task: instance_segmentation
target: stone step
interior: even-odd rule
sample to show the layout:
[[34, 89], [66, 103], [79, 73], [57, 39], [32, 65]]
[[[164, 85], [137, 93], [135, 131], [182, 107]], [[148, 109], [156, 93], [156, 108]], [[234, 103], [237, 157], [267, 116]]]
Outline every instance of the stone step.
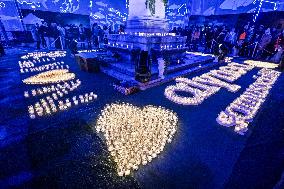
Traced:
[[[189, 69], [195, 66], [203, 65], [209, 63], [213, 61], [213, 58], [211, 57], [193, 56], [192, 55], [189, 59], [188, 56], [185, 60], [184, 59], [185, 63], [176, 65], [173, 65], [167, 68], [167, 72], [168, 74], [171, 73], [178, 72], [180, 71]], [[135, 69], [128, 66], [124, 67], [122, 67], [123, 63], [109, 63], [108, 66], [110, 68], [117, 71], [118, 72], [120, 72], [131, 77], [134, 77], [135, 75]], [[154, 67], [152, 67], [152, 76], [154, 76], [154, 77], [158, 75], [158, 65]], [[131, 62], [127, 62], [124, 64], [128, 64]]]
[[211, 58], [206, 58], [202, 60], [198, 59], [200, 60], [197, 60], [191, 61], [187, 59], [183, 60], [186, 62], [183, 64], [172, 66], [171, 66], [167, 69], [167, 73], [171, 73], [178, 72], [182, 70], [185, 70], [195, 67], [195, 66], [204, 65], [213, 61], [213, 59]]
[[114, 78], [120, 81], [124, 80], [125, 81], [135, 81], [134, 78], [134, 76], [132, 77], [119, 71], [113, 69], [108, 67], [101, 67], [100, 69], [101, 71], [109, 76]]
[[136, 81], [135, 78], [122, 73], [112, 69], [106, 67], [102, 67], [101, 70], [101, 71], [109, 76], [114, 78], [120, 81], [124, 80], [125, 81], [130, 81], [134, 83], [137, 83], [140, 89], [140, 90], [144, 90], [161, 85], [162, 84], [169, 82], [177, 78], [178, 77], [184, 77], [193, 73], [214, 67], [218, 65], [218, 63], [210, 63], [199, 67], [201, 66], [196, 66], [190, 69], [185, 70], [166, 75], [167, 76], [163, 79], [157, 78], [159, 79], [151, 80], [150, 82], [146, 83], [141, 83]]
[[[124, 63], [120, 63], [114, 64], [116, 63], [111, 63], [107, 65], [109, 66], [108, 67], [112, 69], [127, 75], [131, 77], [134, 77], [135, 75], [135, 68], [134, 70], [124, 67], [124, 68], [118, 65], [118, 64], [122, 64]], [[124, 64], [128, 64], [131, 62], [127, 62]]]
[[183, 64], [174, 65], [167, 68], [167, 74], [164, 79], [158, 78], [158, 68], [154, 68], [154, 70], [152, 70], [152, 79], [157, 77], [157, 79], [152, 80], [147, 83], [141, 83], [135, 80], [135, 73], [134, 69], [130, 65], [126, 66], [125, 67], [123, 63], [116, 63], [118, 64], [111, 63], [106, 67], [101, 67], [101, 71], [106, 74], [120, 81], [130, 81], [134, 83], [137, 83], [140, 89], [140, 90], [144, 90], [163, 84], [171, 81], [177, 78], [178, 77], [183, 77], [193, 73], [199, 71], [213, 67], [219, 65], [216, 63], [211, 62], [215, 59], [210, 56], [200, 56], [190, 55], [185, 58], [185, 59]]
[[163, 79], [158, 78], [160, 79], [153, 80], [147, 83], [139, 83], [139, 88], [140, 90], [144, 90], [161, 85], [162, 84], [169, 82], [179, 77], [184, 77], [195, 72], [200, 71], [211, 68], [218, 65], [218, 63], [211, 63], [200, 67], [198, 66], [194, 67], [190, 69], [181, 71], [179, 72], [174, 72], [176, 73], [165, 75], [167, 76]]

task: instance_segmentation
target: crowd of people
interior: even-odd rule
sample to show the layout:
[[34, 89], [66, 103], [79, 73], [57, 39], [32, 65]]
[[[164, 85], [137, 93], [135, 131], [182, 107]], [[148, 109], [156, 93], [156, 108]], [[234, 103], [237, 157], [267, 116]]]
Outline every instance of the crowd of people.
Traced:
[[70, 48], [70, 44], [72, 47], [74, 42], [81, 48], [88, 48], [99, 48], [101, 44], [107, 44], [107, 36], [110, 34], [121, 32], [123, 31], [123, 26], [120, 26], [119, 31], [116, 32], [112, 31], [111, 27], [104, 26], [102, 27], [95, 23], [92, 26], [92, 28], [88, 27], [85, 27], [81, 24], [77, 26], [75, 25], [68, 25], [64, 26], [55, 23], [47, 24], [47, 22], [43, 22], [42, 24], [36, 24], [32, 27], [31, 32], [34, 40], [36, 44], [37, 49], [61, 49]]
[[[224, 52], [235, 57], [240, 56], [249, 58], [279, 62], [283, 53], [284, 45], [284, 30], [273, 28], [275, 27], [265, 27], [262, 25], [257, 26], [249, 22], [241, 28], [230, 28], [224, 25], [207, 25], [201, 26], [191, 25], [184, 28], [178, 27], [179, 28], [174, 27], [170, 32], [179, 35], [188, 37], [187, 38], [186, 44], [190, 51], [200, 51], [207, 53], [218, 54], [221, 45]], [[49, 25], [45, 22], [40, 25], [36, 24], [32, 29], [32, 34], [37, 45], [37, 49], [44, 48], [50, 49], [51, 48], [64, 49], [69, 47], [72, 42], [76, 41], [74, 48], [78, 46], [81, 48], [94, 48], [101, 48], [101, 44], [108, 44], [108, 34], [124, 32], [124, 27], [120, 26], [119, 30], [115, 32], [111, 30], [111, 27], [104, 26], [102, 27], [95, 23], [93, 24], [91, 28], [85, 27], [81, 24], [79, 26], [71, 25], [64, 26], [54, 23]]]
[[265, 27], [262, 25], [256, 26], [249, 22], [242, 28], [229, 28], [225, 25], [213, 26], [205, 25], [207, 26], [188, 26], [184, 28], [173, 28], [172, 32], [182, 36], [187, 36], [187, 41], [186, 43], [190, 51], [202, 51], [205, 53], [210, 53], [217, 54], [219, 49], [220, 45], [223, 45], [228, 52], [227, 53], [235, 57], [239, 56], [256, 59], [272, 61], [273, 62], [279, 62], [283, 54], [284, 44], [284, 30], [281, 30], [281, 28], [273, 28]]

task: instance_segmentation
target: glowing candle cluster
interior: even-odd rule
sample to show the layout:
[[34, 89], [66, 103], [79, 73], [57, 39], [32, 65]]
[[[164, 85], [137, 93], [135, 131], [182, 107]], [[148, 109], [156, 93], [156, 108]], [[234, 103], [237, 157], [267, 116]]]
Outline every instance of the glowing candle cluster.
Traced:
[[83, 94], [85, 95], [73, 96], [71, 99], [67, 98], [64, 100], [58, 100], [58, 98], [56, 94], [54, 92], [52, 96], [47, 96], [46, 98], [42, 98], [39, 102], [36, 102], [34, 106], [32, 105], [28, 106], [28, 111], [31, 119], [35, 119], [38, 116], [51, 115], [49, 114], [55, 113], [59, 111], [63, 111], [74, 106], [76, 106], [80, 104], [89, 103], [97, 99], [97, 95], [92, 92], [88, 93]]
[[[172, 49], [170, 50], [177, 49], [185, 48], [185, 45], [162, 45], [164, 44], [160, 45], [160, 49], [163, 50], [167, 50]], [[121, 42], [121, 44], [117, 43], [108, 43], [109, 46], [115, 47], [119, 47], [128, 49], [129, 48], [133, 48], [133, 45], [122, 44]]]
[[[33, 59], [32, 62], [37, 63], [47, 63], [51, 61], [54, 61], [58, 58], [53, 57], [47, 58], [49, 57], [46, 58], [42, 57], [44, 58], [39, 58], [37, 57]], [[32, 60], [27, 60], [30, 61]]]
[[81, 53], [94, 52], [99, 52], [101, 50], [90, 49], [92, 50], [80, 50], [77, 52]]
[[120, 35], [133, 35], [147, 37], [151, 37], [158, 36], [162, 37], [167, 36], [176, 36], [176, 34], [174, 33], [151, 33], [137, 32], [133, 33], [121, 32]]
[[34, 67], [34, 63], [36, 63], [30, 60], [26, 61], [25, 59], [24, 61], [20, 61], [18, 62], [20, 69], [27, 68], [29, 68]]
[[[170, 100], [178, 104], [187, 105], [198, 105], [202, 103], [206, 99], [216, 93], [222, 88], [226, 88], [229, 92], [234, 92], [238, 91], [241, 87], [235, 84], [230, 83], [235, 81], [250, 70], [253, 69], [253, 66], [239, 64], [237, 63], [231, 63], [226, 66], [219, 67], [219, 70], [213, 70], [200, 76], [195, 77], [191, 79], [183, 78], [177, 78], [176, 80], [177, 84], [169, 86], [165, 89], [165, 96]], [[178, 91], [183, 92], [191, 93], [193, 97], [189, 97], [183, 96], [177, 94]]]
[[36, 58], [38, 59], [28, 60], [22, 60], [18, 61], [19, 66], [21, 69], [26, 68], [30, 68], [35, 66], [35, 64], [39, 63], [43, 63], [42, 62], [44, 63], [47, 62], [54, 61], [57, 59], [55, 58], [50, 58], [52, 59], [46, 58]]
[[230, 66], [223, 66], [218, 69], [220, 70], [214, 70], [210, 71], [208, 75], [210, 75], [219, 79], [225, 80], [227, 82], [233, 82], [235, 81], [243, 75], [247, 73], [247, 71], [251, 70], [254, 67], [248, 66], [250, 67], [241, 67], [241, 69], [233, 63], [232, 63], [228, 65]]
[[225, 62], [227, 63], [231, 63], [233, 58], [231, 57], [225, 57]]
[[53, 70], [40, 73], [34, 76], [32, 76], [23, 80], [24, 83], [27, 84], [42, 84], [55, 83], [59, 83], [59, 82], [71, 80], [75, 78], [75, 74], [73, 73], [69, 73], [69, 70], [67, 69], [57, 69]]
[[117, 165], [117, 171], [119, 176], [128, 175], [130, 174], [131, 170], [137, 170], [140, 164], [145, 165], [150, 162], [155, 158], [163, 151], [166, 144], [171, 142], [175, 133], [177, 128], [178, 118], [175, 113], [162, 107], [148, 106], [141, 108], [129, 104], [121, 103], [114, 103], [116, 104], [107, 105], [102, 111], [96, 123], [96, 132], [102, 132], [104, 136], [110, 153]]
[[249, 122], [251, 122], [257, 113], [262, 104], [265, 100], [270, 90], [273, 86], [277, 79], [280, 75], [280, 72], [268, 69], [263, 68], [263, 69], [259, 71], [258, 75], [259, 75], [254, 83], [249, 86], [244, 93], [230, 104], [226, 109], [219, 114], [216, 120], [219, 124], [228, 127], [236, 126], [235, 127], [234, 131], [239, 134], [243, 135], [248, 129]]
[[31, 90], [29, 93], [29, 91], [25, 91], [24, 94], [25, 97], [27, 98], [50, 93], [55, 92], [59, 95], [59, 94], [63, 93], [68, 94], [68, 92], [70, 92], [76, 89], [81, 85], [81, 82], [78, 78], [75, 82], [73, 81], [65, 82], [62, 84], [53, 85], [49, 86], [42, 87], [35, 89]]
[[21, 57], [21, 59], [30, 59], [28, 58], [38, 59], [44, 57], [54, 58], [61, 57], [65, 57], [66, 55], [66, 51], [53, 51], [51, 52], [38, 52], [28, 53], [28, 54]]
[[[91, 102], [97, 99], [97, 95], [92, 92], [76, 96], [70, 98], [63, 98], [63, 97], [76, 89], [81, 85], [81, 81], [79, 79], [75, 80], [75, 74], [69, 72], [69, 66], [62, 61], [57, 61], [58, 58], [66, 56], [66, 51], [55, 51], [50, 53], [44, 52], [30, 53], [22, 57], [23, 60], [19, 61], [19, 65], [21, 73], [32, 72], [38, 71], [42, 73], [34, 75], [23, 80], [23, 83], [33, 85], [37, 85], [39, 84], [44, 86], [24, 92], [24, 96], [27, 98], [43, 95], [44, 96], [35, 103], [35, 104], [28, 106], [28, 110], [30, 118], [33, 119], [46, 115], [50, 115], [55, 113], [59, 111], [63, 111], [74, 106]], [[40, 63], [44, 63], [39, 66], [35, 65]]]
[[207, 54], [199, 52], [191, 52], [187, 51], [186, 54], [198, 56], [209, 56], [214, 57], [214, 55], [212, 54]]
[[133, 48], [133, 45], [122, 44], [121, 42], [121, 44], [115, 43], [108, 43], [109, 46], [115, 47], [128, 48], [126, 49], [131, 48]]
[[269, 68], [273, 69], [278, 67], [278, 64], [267, 62], [259, 61], [251, 60], [247, 60], [243, 62], [249, 65], [252, 65], [256, 67], [265, 68]]
[[21, 73], [36, 72], [46, 71], [50, 70], [59, 69], [65, 69], [63, 68], [69, 69], [69, 66], [68, 65], [64, 65], [64, 64], [63, 60], [62, 62], [56, 62], [36, 67], [24, 68], [26, 69], [22, 68], [20, 70]]
[[184, 45], [160, 45], [160, 49], [165, 49], [163, 50], [172, 49], [170, 50], [174, 49], [178, 49], [183, 48], [185, 47], [185, 43]]

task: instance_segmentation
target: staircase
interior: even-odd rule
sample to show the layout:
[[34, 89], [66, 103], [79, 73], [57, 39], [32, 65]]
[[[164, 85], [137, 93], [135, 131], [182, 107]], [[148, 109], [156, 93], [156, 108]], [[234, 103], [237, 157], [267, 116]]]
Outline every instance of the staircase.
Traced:
[[146, 83], [141, 83], [135, 80], [135, 66], [129, 62], [125, 62], [107, 63], [107, 66], [101, 67], [101, 71], [106, 74], [120, 81], [131, 81], [135, 83], [139, 86], [140, 90], [145, 90], [162, 84], [173, 80], [178, 77], [183, 77], [195, 72], [211, 68], [218, 65], [218, 63], [213, 63], [214, 58], [212, 56], [196, 55], [188, 53], [183, 61], [184, 63], [172, 65], [167, 68], [166, 74], [164, 79], [158, 78], [158, 65], [152, 65], [152, 80]]

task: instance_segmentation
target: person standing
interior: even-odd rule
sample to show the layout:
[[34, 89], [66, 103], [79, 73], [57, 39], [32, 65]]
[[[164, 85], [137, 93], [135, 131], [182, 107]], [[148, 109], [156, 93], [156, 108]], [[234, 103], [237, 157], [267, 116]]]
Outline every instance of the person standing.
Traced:
[[254, 42], [255, 30], [255, 26], [253, 25], [248, 29], [247, 34], [245, 41], [245, 42], [244, 46], [245, 44], [244, 50], [245, 48], [245, 52], [244, 54], [248, 57], [253, 57], [253, 53], [255, 46]]
[[237, 46], [238, 52], [239, 50], [239, 55], [242, 56], [246, 55], [245, 54], [245, 49], [244, 51], [245, 47], [245, 40], [247, 36], [247, 29], [245, 26], [244, 28], [241, 32], [239, 38]]
[[200, 32], [199, 28], [196, 27], [193, 31], [192, 36], [193, 49], [194, 51], [198, 51], [198, 45], [200, 36]]
[[5, 29], [4, 25], [1, 20], [1, 16], [0, 19], [0, 31], [4, 37], [6, 45], [9, 45], [9, 41], [6, 30]]
[[103, 44], [104, 33], [103, 29], [99, 26], [98, 27], [99, 31], [98, 36], [99, 34], [99, 48], [101, 48], [101, 44]]
[[254, 40], [255, 42], [259, 42], [264, 33], [264, 26], [262, 25], [261, 24], [257, 30], [256, 30], [254, 38], [256, 38]]
[[96, 48], [97, 47], [99, 46], [99, 31], [98, 24], [96, 23], [94, 23], [92, 28], [93, 38], [93, 42]]
[[91, 49], [92, 47], [92, 32], [91, 28], [88, 28], [85, 30], [87, 42], [88, 44], [88, 48]]
[[65, 28], [60, 25], [58, 25], [57, 29], [59, 32], [61, 48], [63, 50], [65, 47], [65, 34], [66, 36]]
[[218, 35], [219, 37], [220, 32], [217, 26], [215, 26], [213, 30], [212, 36], [213, 36], [211, 44], [211, 53], [216, 55], [217, 53], [218, 55], [219, 49], [219, 45], [217, 41]]
[[213, 37], [213, 32], [212, 30], [209, 26], [205, 28], [205, 48], [204, 53], [211, 53], [211, 49]]
[[272, 57], [270, 60], [276, 63], [279, 63], [284, 53], [284, 30], [279, 34], [278, 35], [278, 36], [275, 42], [275, 43], [274, 47], [276, 52]]
[[217, 38], [217, 42], [220, 46], [220, 44], [224, 44], [225, 40], [225, 38], [227, 34], [226, 28], [223, 28], [221, 32], [219, 34]]
[[48, 25], [45, 21], [44, 23], [41, 27], [41, 30], [43, 31], [41, 31], [43, 39], [42, 41], [44, 41], [43, 43], [43, 47], [46, 48], [50, 49], [50, 33]]
[[271, 42], [272, 38], [270, 30], [270, 28], [268, 28], [265, 32], [261, 38], [259, 42], [257, 56], [258, 59], [262, 57], [263, 51], [265, 51], [266, 48], [269, 43]]
[[39, 26], [39, 30], [38, 31], [41, 43], [43, 48], [46, 48], [47, 46], [46, 41], [44, 37], [45, 28], [44, 24], [43, 24]]
[[237, 36], [235, 30], [235, 28], [232, 28], [230, 32], [228, 32], [225, 38], [225, 42], [227, 46], [228, 47], [230, 52], [231, 52], [236, 43]]
[[54, 23], [52, 28], [52, 32], [54, 40], [53, 41], [55, 42], [53, 42], [56, 49], [62, 49], [60, 38], [60, 30], [59, 32], [58, 27], [56, 23]]
[[81, 23], [79, 26], [79, 37], [81, 44], [81, 48], [84, 48], [85, 50], [85, 39], [86, 41], [85, 29]]
[[59, 33], [57, 29], [57, 24], [55, 23], [51, 23], [48, 29], [48, 33], [49, 43], [50, 48], [58, 48], [60, 42], [59, 41]]
[[108, 40], [109, 30], [107, 26], [104, 26], [103, 29], [104, 37], [103, 35], [103, 40], [104, 44], [108, 44]]
[[6, 55], [5, 52], [2, 42], [0, 42], [0, 57], [1, 57], [5, 55]]
[[40, 38], [39, 29], [39, 25], [37, 22], [33, 27], [31, 33], [32, 31], [32, 34], [33, 38], [36, 43], [37, 50], [41, 49], [40, 48]]

